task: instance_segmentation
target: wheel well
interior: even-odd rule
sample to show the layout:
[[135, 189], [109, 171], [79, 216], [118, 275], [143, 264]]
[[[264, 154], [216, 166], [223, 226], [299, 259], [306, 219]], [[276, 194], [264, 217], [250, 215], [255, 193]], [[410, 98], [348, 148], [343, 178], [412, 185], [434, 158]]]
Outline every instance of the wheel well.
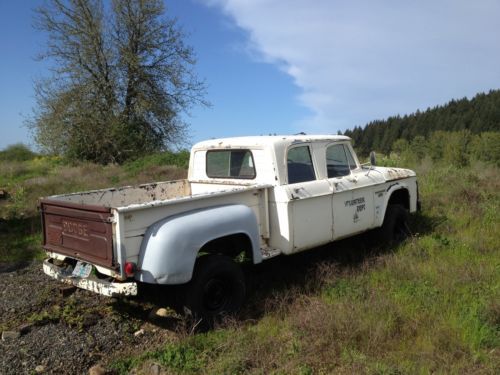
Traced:
[[388, 204], [398, 204], [402, 206], [409, 211], [410, 207], [410, 199], [408, 190], [403, 188], [404, 189], [399, 189], [393, 192], [389, 200]]
[[199, 254], [207, 253], [212, 254], [220, 254], [228, 256], [234, 258], [238, 256], [244, 252], [245, 259], [253, 260], [252, 244], [250, 239], [247, 235], [242, 233], [238, 233], [222, 237], [212, 240], [208, 242], [200, 249]]

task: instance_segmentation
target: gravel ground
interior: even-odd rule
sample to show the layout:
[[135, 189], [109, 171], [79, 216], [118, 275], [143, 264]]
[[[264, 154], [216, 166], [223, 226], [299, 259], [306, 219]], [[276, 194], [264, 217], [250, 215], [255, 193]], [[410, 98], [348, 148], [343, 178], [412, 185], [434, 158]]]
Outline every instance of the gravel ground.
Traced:
[[0, 342], [0, 374], [22, 374], [45, 373], [70, 374], [88, 374], [91, 367], [98, 364], [108, 369], [113, 358], [124, 356], [155, 347], [174, 338], [176, 321], [174, 317], [159, 318], [155, 313], [156, 310], [152, 304], [138, 300], [118, 300], [101, 296], [80, 289], [70, 290], [44, 274], [40, 262], [36, 261], [28, 264], [0, 264], [0, 328], [2, 335]]

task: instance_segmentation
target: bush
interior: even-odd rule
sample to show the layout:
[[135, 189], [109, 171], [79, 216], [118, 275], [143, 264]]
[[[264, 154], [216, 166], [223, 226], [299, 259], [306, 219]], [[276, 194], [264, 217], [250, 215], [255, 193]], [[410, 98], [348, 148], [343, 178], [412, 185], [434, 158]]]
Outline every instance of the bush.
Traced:
[[462, 131], [452, 132], [448, 133], [448, 136], [445, 143], [441, 146], [444, 148], [444, 156], [445, 162], [452, 165], [456, 167], [461, 167], [465, 166], [469, 164], [469, 147], [471, 140], [472, 136], [469, 130], [460, 130]]
[[186, 150], [182, 150], [176, 153], [168, 151], [154, 154], [142, 157], [133, 161], [126, 163], [124, 166], [125, 171], [131, 175], [137, 175], [142, 171], [147, 168], [158, 166], [175, 166], [184, 169], [188, 168], [190, 152]]
[[26, 161], [34, 159], [38, 155], [32, 151], [29, 147], [21, 143], [10, 145], [0, 152], [0, 161]]
[[408, 150], [409, 146], [409, 144], [407, 140], [405, 139], [398, 139], [393, 143], [392, 148], [392, 152], [397, 153], [395, 154], [400, 155], [404, 152]]
[[419, 135], [414, 137], [410, 144], [410, 149], [413, 154], [417, 157], [417, 160], [421, 160], [427, 155], [428, 151], [428, 143], [426, 139], [422, 136]]
[[485, 132], [478, 135], [474, 136], [471, 143], [470, 149], [472, 157], [478, 160], [495, 164], [496, 166], [500, 166], [500, 132]]
[[436, 131], [431, 133], [429, 137], [429, 154], [433, 162], [443, 161], [444, 148], [445, 143], [446, 144], [449, 132], [443, 131]]

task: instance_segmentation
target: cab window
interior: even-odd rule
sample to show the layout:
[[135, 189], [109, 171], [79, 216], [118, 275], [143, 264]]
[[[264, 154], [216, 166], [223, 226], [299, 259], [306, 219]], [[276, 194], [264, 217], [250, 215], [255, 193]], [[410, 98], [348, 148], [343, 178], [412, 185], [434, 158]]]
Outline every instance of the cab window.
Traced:
[[209, 178], [224, 178], [247, 179], [254, 179], [256, 176], [255, 166], [252, 154], [250, 150], [208, 150], [206, 156], [206, 173]]
[[326, 151], [326, 161], [328, 178], [341, 177], [350, 174], [350, 170], [356, 168], [356, 165], [352, 156], [349, 151], [349, 161], [347, 155], [346, 150], [343, 144], [335, 144], [328, 147]]
[[352, 170], [357, 168], [357, 164], [356, 163], [348, 146], [344, 145], [344, 147], [347, 157], [350, 168]]
[[291, 184], [302, 182], [315, 180], [316, 178], [311, 156], [309, 146], [300, 146], [289, 149], [287, 157], [288, 183]]

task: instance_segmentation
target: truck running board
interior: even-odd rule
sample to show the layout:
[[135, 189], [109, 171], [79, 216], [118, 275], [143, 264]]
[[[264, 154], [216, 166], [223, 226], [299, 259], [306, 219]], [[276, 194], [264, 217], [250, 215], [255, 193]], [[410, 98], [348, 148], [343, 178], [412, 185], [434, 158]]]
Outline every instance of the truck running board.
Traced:
[[265, 249], [261, 249], [262, 256], [263, 260], [266, 260], [277, 256], [281, 254], [281, 251], [278, 249], [267, 248]]

